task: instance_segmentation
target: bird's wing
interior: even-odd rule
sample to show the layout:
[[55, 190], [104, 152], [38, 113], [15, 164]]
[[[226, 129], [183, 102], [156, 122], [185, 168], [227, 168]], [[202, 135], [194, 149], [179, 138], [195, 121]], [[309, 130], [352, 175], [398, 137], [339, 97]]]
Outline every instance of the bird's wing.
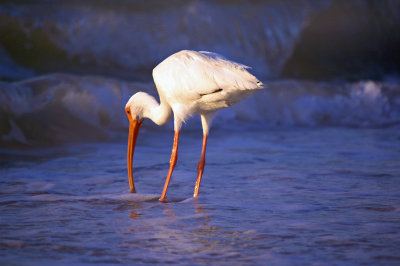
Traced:
[[207, 65], [210, 70], [210, 74], [212, 73], [213, 78], [218, 85], [219, 88], [225, 89], [248, 90], [260, 89], [264, 86], [258, 79], [247, 71], [247, 69], [251, 69], [251, 67], [231, 61], [222, 56], [218, 54], [204, 51], [198, 52], [203, 56], [199, 60], [202, 64]]
[[247, 71], [249, 67], [228, 60], [219, 54], [207, 52], [181, 51], [169, 57], [159, 64], [153, 71], [153, 76], [160, 93], [164, 94], [170, 103], [179, 101], [183, 103], [197, 100], [204, 96], [218, 92], [222, 90], [228, 92], [232, 90], [253, 90], [262, 88], [262, 83]]

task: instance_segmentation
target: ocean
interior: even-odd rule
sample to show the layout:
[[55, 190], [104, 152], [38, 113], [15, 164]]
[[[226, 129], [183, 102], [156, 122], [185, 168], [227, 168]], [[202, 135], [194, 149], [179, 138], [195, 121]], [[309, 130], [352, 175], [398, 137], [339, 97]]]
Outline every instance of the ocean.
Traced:
[[[3, 0], [0, 5], [0, 265], [7, 265], [157, 265], [400, 265], [400, 1], [384, 0], [360, 1], [326, 0], [248, 0], [187, 1], [183, 0], [76, 0], [64, 1], [46, 0], [25, 1]], [[201, 121], [197, 115], [188, 118], [181, 133], [178, 160], [167, 195], [169, 200], [162, 204], [159, 199], [168, 170], [173, 138], [173, 122], [160, 127], [147, 120], [143, 123], [134, 156], [133, 173], [138, 194], [129, 193], [126, 163], [128, 124], [124, 107], [130, 96], [141, 90], [159, 98], [152, 77], [152, 69], [169, 55], [184, 49], [215, 52], [252, 68], [248, 70], [267, 86], [264, 90], [228, 108], [219, 111], [214, 120], [208, 140], [205, 170], [198, 198], [192, 198], [202, 143]]]
[[126, 166], [126, 142], [72, 144], [55, 148], [34, 149], [24, 151], [2, 150], [1, 181], [0, 211], [1, 259], [3, 265], [125, 264], [228, 265], [360, 265], [364, 264], [395, 265], [399, 264], [400, 174], [400, 134], [397, 128], [373, 129], [354, 129], [335, 127], [317, 128], [231, 130], [214, 129], [210, 135], [205, 171], [198, 198], [192, 198], [196, 175], [196, 166], [201, 150], [201, 133], [190, 129], [182, 131], [177, 165], [167, 194], [169, 203], [158, 202], [168, 169], [173, 132], [141, 132], [134, 157], [133, 171], [138, 194], [129, 193]]

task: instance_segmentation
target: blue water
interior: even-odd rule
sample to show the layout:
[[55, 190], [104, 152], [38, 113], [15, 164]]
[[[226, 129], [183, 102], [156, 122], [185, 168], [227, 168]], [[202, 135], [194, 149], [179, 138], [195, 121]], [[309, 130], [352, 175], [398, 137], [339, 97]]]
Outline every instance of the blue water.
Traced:
[[126, 167], [126, 143], [106, 143], [76, 144], [55, 148], [19, 150], [1, 150], [0, 209], [0, 261], [2, 265], [124, 264], [259, 265], [400, 265], [400, 129], [301, 128], [243, 131], [215, 130], [211, 132], [207, 154], [207, 161], [199, 198], [192, 199], [202, 139], [200, 133], [185, 128], [182, 133], [177, 165], [168, 192], [170, 203], [160, 203], [157, 199], [161, 192], [167, 171], [173, 132], [141, 132], [134, 158], [134, 173], [138, 194], [129, 194]]

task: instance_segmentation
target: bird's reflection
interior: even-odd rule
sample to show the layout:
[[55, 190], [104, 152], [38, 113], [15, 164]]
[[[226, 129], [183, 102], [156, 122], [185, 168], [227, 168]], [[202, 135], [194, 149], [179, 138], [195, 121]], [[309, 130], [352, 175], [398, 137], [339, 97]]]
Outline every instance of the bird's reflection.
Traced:
[[131, 210], [129, 216], [130, 218], [135, 219], [143, 215], [143, 214], [138, 212], [135, 210]]
[[[193, 209], [192, 215], [184, 216], [180, 207], [184, 205], [175, 206], [177, 201], [172, 202], [168, 204], [163, 203], [158, 205], [149, 206], [149, 208], [144, 208], [143, 204], [132, 204], [124, 205], [118, 209], [129, 207], [129, 218], [135, 220], [139, 218], [150, 219], [149, 224], [158, 221], [163, 221], [162, 224], [167, 227], [172, 222], [177, 221], [196, 220], [200, 222], [196, 226], [200, 225], [203, 226], [207, 226], [211, 220], [210, 215], [207, 214], [206, 209], [196, 198], [190, 201], [191, 204], [184, 204], [185, 212], [190, 211], [192, 205]], [[164, 218], [160, 217], [152, 217], [151, 213], [150, 216], [146, 215], [146, 210], [155, 209], [161, 208], [161, 212], [164, 216]]]
[[[218, 250], [223, 253], [228, 252], [234, 252], [231, 246], [225, 244], [225, 239], [232, 239], [232, 235], [237, 236], [237, 232], [230, 232], [216, 225], [212, 221], [212, 216], [213, 210], [199, 199], [187, 199], [185, 200], [166, 203], [152, 202], [148, 204], [136, 205], [131, 205], [129, 212], [130, 223], [129, 223], [125, 242], [128, 247], [139, 247], [144, 244], [159, 252], [165, 252], [177, 254], [196, 254], [200, 249], [204, 252], [211, 252], [214, 250]], [[138, 241], [140, 239], [140, 246]]]
[[207, 226], [211, 220], [209, 215], [207, 215], [207, 214], [204, 207], [203, 207], [199, 204], [197, 199], [196, 199], [191, 203], [193, 204], [195, 208], [195, 212], [201, 214], [202, 214], [205, 219], [202, 223], [203, 226]]
[[169, 204], [165, 204], [163, 205], [164, 209], [162, 212], [164, 214], [169, 218], [174, 218], [178, 215], [174, 212], [174, 207], [173, 209], [172, 205]]

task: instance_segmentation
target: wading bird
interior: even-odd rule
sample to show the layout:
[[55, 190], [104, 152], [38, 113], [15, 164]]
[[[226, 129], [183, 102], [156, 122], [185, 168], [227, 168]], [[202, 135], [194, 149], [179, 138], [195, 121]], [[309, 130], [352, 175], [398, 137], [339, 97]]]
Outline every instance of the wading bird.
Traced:
[[137, 137], [144, 118], [148, 118], [158, 125], [166, 124], [174, 115], [174, 139], [169, 170], [161, 196], [159, 201], [165, 201], [168, 186], [177, 160], [180, 129], [185, 119], [194, 114], [200, 114], [203, 131], [203, 141], [201, 157], [197, 167], [197, 178], [194, 191], [194, 197], [198, 196], [201, 179], [204, 170], [207, 139], [213, 117], [219, 109], [230, 106], [263, 88], [263, 84], [246, 70], [250, 67], [228, 60], [219, 54], [203, 51], [199, 52], [195, 51], [183, 50], [168, 57], [153, 69], [153, 77], [160, 99], [160, 105], [153, 97], [141, 91], [133, 95], [126, 104], [125, 110], [129, 120], [129, 133], [127, 158], [130, 192], [136, 192], [132, 173], [132, 163], [134, 150]]

